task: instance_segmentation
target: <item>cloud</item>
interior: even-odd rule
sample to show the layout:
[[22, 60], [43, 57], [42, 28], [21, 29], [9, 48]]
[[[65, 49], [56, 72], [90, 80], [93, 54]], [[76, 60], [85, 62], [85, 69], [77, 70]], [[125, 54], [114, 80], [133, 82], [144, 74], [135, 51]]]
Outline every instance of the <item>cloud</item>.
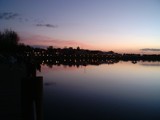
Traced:
[[53, 28], [57, 28], [58, 26], [57, 25], [47, 24], [36, 24], [37, 27], [44, 27]]
[[160, 63], [158, 62], [142, 62], [144, 63], [139, 63], [140, 65], [148, 67], [147, 66], [151, 67], [149, 66], [154, 67], [160, 67]]
[[44, 21], [38, 18], [27, 17], [21, 14], [14, 12], [0, 12], [0, 20], [17, 20], [21, 23], [26, 23], [26, 22], [30, 23], [35, 26], [40, 27], [55, 28], [57, 28], [59, 26], [51, 24], [48, 23], [44, 24]]
[[146, 48], [142, 49], [139, 50], [143, 51], [147, 51], [158, 52], [160, 51], [160, 49], [150, 48]]
[[12, 20], [19, 17], [20, 15], [18, 13], [8, 12], [2, 12], [4, 13], [0, 13], [0, 19], [8, 20]]
[[24, 17], [18, 13], [10, 12], [0, 12], [0, 20], [18, 20], [20, 22], [28, 22], [31, 20], [28, 18]]

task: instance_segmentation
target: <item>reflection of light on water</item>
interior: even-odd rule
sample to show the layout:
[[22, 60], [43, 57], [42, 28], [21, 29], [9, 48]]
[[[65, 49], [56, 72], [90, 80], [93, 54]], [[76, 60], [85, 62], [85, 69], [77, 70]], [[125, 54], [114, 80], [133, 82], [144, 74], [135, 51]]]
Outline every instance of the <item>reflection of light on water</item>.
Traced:
[[[86, 94], [86, 95], [91, 96], [93, 95], [99, 99], [114, 98], [118, 100], [120, 99], [125, 100], [127, 100], [131, 102], [137, 101], [141, 103], [147, 103], [151, 104], [156, 103], [160, 106], [160, 103], [157, 102], [160, 101], [160, 95], [159, 93], [160, 89], [159, 70], [149, 66], [148, 67], [144, 67], [140, 64], [151, 64], [151, 62], [147, 63], [138, 62], [137, 64], [133, 64], [130, 62], [122, 62], [112, 65], [108, 65], [104, 64], [97, 66], [86, 66], [85, 69], [85, 73], [83, 67], [82, 68], [63, 66], [53, 66], [53, 68], [49, 68], [45, 66], [42, 66], [42, 73], [38, 73], [44, 76], [46, 83], [50, 83], [54, 82], [57, 83], [56, 88], [51, 86], [46, 86], [47, 92], [50, 92], [55, 91], [60, 94], [65, 94], [61, 91], [64, 90], [66, 94], [74, 92], [77, 96]], [[108, 61], [111, 62], [113, 61]], [[159, 61], [158, 64], [159, 66]], [[157, 64], [156, 62], [155, 65]]]

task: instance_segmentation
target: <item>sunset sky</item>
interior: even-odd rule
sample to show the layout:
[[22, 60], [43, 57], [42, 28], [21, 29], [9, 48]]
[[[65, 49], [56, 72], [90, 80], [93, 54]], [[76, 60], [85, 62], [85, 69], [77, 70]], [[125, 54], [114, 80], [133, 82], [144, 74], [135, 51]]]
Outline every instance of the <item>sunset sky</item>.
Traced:
[[97, 49], [106, 51], [111, 50], [118, 52], [135, 52], [141, 49], [146, 48], [149, 50], [160, 51], [160, 0], [0, 0], [0, 30], [2, 31], [5, 29], [11, 29], [17, 32], [21, 38], [21, 42], [29, 45], [40, 46], [69, 47], [75, 47], [79, 46], [85, 49]]

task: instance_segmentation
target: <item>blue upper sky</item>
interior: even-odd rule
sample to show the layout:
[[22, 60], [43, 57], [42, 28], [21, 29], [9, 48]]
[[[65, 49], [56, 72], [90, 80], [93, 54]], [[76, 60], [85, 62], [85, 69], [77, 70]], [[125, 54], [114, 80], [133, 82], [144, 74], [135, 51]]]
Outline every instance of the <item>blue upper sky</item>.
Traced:
[[95, 49], [120, 51], [124, 50], [133, 51], [138, 50], [142, 48], [147, 48], [160, 49], [160, 0], [33, 0], [0, 0], [0, 30], [10, 29], [14, 30], [18, 32], [20, 36], [22, 41], [26, 44], [35, 45], [42, 45], [46, 46], [50, 45], [63, 47], [66, 46], [72, 46], [74, 47], [79, 45], [83, 48]]

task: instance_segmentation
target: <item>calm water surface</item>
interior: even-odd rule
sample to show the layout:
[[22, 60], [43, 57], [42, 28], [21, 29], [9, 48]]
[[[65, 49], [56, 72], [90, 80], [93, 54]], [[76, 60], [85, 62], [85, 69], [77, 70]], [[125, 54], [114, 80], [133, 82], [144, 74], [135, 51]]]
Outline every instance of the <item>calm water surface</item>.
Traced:
[[117, 119], [137, 120], [138, 119], [149, 119], [151, 120], [156, 119], [160, 119], [160, 62], [139, 62], [136, 64], [129, 62], [120, 62], [113, 65], [104, 64], [97, 66], [90, 66], [92, 65], [78, 67], [74, 66], [70, 67], [61, 65], [62, 66], [54, 66], [50, 67], [43, 65], [41, 71], [37, 74], [44, 77], [43, 102], [44, 120], [59, 120], [72, 119], [76, 120], [78, 119], [83, 120], [85, 119], [90, 120], [97, 119], [95, 120]]

